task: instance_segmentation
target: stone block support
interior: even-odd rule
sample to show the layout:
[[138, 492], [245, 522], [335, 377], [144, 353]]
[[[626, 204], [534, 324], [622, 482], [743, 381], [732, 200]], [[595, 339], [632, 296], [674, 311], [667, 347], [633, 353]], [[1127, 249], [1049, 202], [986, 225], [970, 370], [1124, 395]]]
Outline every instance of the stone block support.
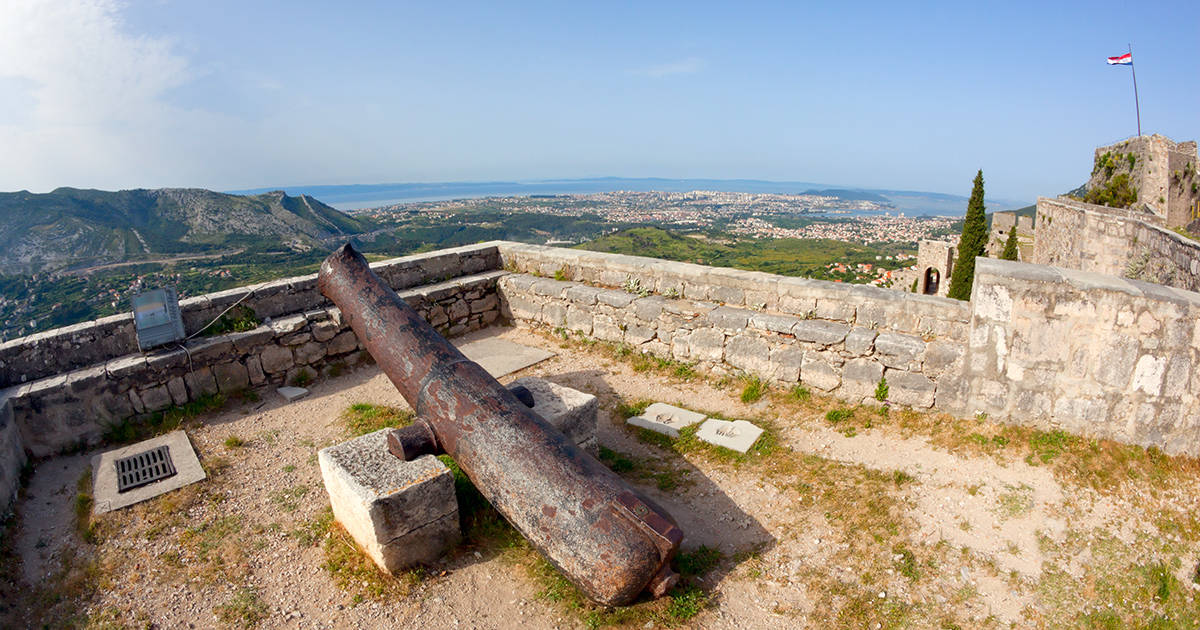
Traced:
[[[432, 563], [460, 539], [459, 516], [452, 472], [437, 457], [425, 456], [405, 463], [387, 451], [386, 439], [388, 428], [320, 450], [318, 456], [322, 475], [335, 517], [379, 567], [393, 573], [415, 565]], [[578, 445], [595, 454], [598, 448], [595, 434], [599, 403], [595, 396], [537, 378], [527, 377], [515, 381], [512, 385], [523, 385], [533, 394], [536, 412]]]

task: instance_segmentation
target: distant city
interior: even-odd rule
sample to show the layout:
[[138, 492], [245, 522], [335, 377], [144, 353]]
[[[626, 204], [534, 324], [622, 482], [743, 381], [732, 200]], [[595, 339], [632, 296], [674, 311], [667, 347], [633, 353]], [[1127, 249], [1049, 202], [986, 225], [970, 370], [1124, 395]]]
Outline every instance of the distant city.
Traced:
[[[462, 224], [470, 224], [472, 214], [494, 214], [509, 215], [530, 213], [567, 217], [592, 217], [613, 224], [613, 231], [629, 224], [646, 224], [681, 230], [720, 230], [727, 233], [756, 238], [787, 238], [830, 239], [863, 243], [915, 243], [924, 238], [948, 234], [957, 216], [927, 216], [907, 217], [889, 202], [866, 199], [849, 199], [833, 195], [697, 191], [685, 192], [627, 191], [565, 195], [535, 195], [398, 203], [347, 212], [386, 224], [419, 220], [426, 222], [446, 219], [453, 216]], [[548, 245], [575, 242], [569, 239], [548, 239]]]

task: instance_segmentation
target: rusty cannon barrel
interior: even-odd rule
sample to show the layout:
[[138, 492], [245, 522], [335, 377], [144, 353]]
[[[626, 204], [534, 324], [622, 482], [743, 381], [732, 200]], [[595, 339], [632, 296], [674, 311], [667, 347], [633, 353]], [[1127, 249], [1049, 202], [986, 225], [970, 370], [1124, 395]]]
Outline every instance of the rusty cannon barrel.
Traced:
[[530, 410], [481, 367], [443, 338], [370, 269], [365, 259], [348, 244], [322, 262], [317, 282], [320, 292], [334, 302], [384, 372], [416, 412], [417, 421], [388, 435], [389, 451], [406, 461], [425, 454], [448, 453], [487, 499], [541, 553], [592, 600], [605, 606], [629, 603], [645, 589], [656, 597], [665, 594], [679, 579], [669, 565], [684, 535], [671, 516]]

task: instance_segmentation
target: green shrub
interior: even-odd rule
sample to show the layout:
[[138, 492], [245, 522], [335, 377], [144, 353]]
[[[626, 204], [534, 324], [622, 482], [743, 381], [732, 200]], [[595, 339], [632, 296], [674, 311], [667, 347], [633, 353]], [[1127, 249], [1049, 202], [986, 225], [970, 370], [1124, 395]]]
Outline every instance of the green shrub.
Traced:
[[1129, 174], [1121, 173], [1110, 179], [1102, 186], [1088, 190], [1083, 199], [1085, 202], [1112, 207], [1127, 208], [1137, 201], [1138, 195], [1138, 189], [1130, 184]]
[[252, 330], [261, 324], [261, 320], [257, 316], [254, 310], [244, 305], [239, 305], [219, 317], [216, 322], [207, 328], [203, 334], [213, 336], [234, 332], [242, 332]]

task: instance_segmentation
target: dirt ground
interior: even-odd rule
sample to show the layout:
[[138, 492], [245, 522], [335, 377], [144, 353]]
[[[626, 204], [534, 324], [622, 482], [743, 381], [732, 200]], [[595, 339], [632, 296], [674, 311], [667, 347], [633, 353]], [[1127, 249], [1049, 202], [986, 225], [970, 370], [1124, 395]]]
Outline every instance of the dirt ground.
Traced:
[[[866, 408], [851, 412], [851, 419], [830, 421], [826, 414], [845, 406], [831, 399], [790, 397], [776, 390], [755, 403], [741, 402], [742, 382], [654, 369], [606, 348], [524, 329], [497, 328], [504, 338], [558, 352], [555, 357], [501, 380], [534, 374], [598, 396], [603, 406], [598, 431], [601, 444], [635, 464], [626, 477], [675, 515], [686, 534], [685, 551], [704, 545], [721, 551], [720, 561], [695, 582], [709, 594], [709, 606], [681, 626], [718, 629], [805, 627], [1197, 627], [1200, 622], [1200, 480], [1195, 463], [1121, 446], [1095, 467], [1096, 443], [1008, 428], [993, 423]], [[347, 438], [340, 414], [355, 402], [408, 407], [377, 367], [367, 366], [311, 385], [311, 396], [288, 405], [272, 389], [256, 401], [232, 401], [223, 409], [185, 426], [210, 479], [168, 495], [96, 519], [91, 531], [76, 518], [77, 486], [94, 452], [54, 458], [36, 464], [6, 534], [3, 627], [49, 626], [195, 628], [253, 625], [269, 628], [580, 628], [589, 620], [547, 593], [544, 584], [496, 548], [464, 548], [407, 583], [404, 596], [365, 597], [330, 574], [327, 548], [302, 536], [328, 509], [315, 452]], [[642, 439], [623, 425], [618, 405], [647, 400], [668, 402], [696, 410], [755, 421], [768, 428], [775, 451], [757, 458], [730, 458], [706, 449], [677, 453]], [[673, 620], [637, 618], [635, 627], [661, 627]]]

